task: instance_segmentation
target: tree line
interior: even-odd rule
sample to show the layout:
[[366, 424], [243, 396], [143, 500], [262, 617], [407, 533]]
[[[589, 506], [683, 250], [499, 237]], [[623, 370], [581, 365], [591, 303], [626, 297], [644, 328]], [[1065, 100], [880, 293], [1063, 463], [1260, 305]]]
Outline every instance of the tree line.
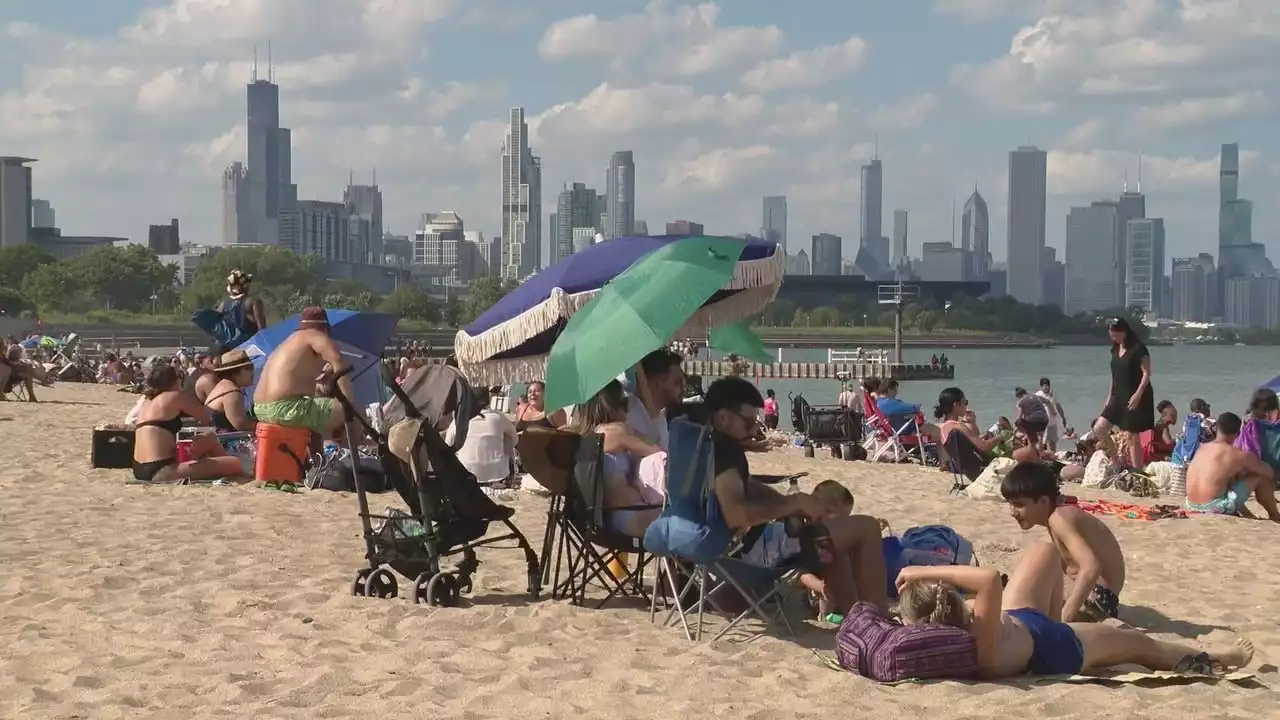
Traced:
[[[274, 317], [291, 316], [310, 304], [364, 311], [378, 310], [395, 313], [407, 320], [440, 327], [463, 327], [512, 290], [515, 283], [486, 277], [472, 282], [464, 295], [439, 299], [406, 282], [382, 297], [354, 279], [325, 279], [322, 259], [276, 247], [232, 248], [204, 257], [186, 286], [175, 284], [178, 267], [164, 264], [145, 245], [103, 246], [62, 262], [33, 244], [0, 249], [0, 311], [10, 315], [49, 313], [78, 314], [109, 320], [112, 312], [180, 316], [215, 305], [225, 294], [225, 278], [235, 268], [254, 274], [253, 289]], [[988, 299], [961, 297], [942, 307], [927, 300], [904, 308], [904, 327], [922, 333], [950, 330], [974, 330], [1056, 337], [1100, 334], [1102, 318], [1117, 315], [1133, 318], [1137, 315], [1121, 308], [1102, 313], [1067, 315], [1055, 306], [1032, 306], [1010, 298]], [[805, 309], [783, 298], [775, 301], [755, 319], [757, 325], [777, 327], [893, 327], [893, 310], [868, 299], [848, 295], [827, 306]]]
[[379, 296], [362, 283], [348, 279], [325, 279], [322, 259], [274, 247], [230, 248], [203, 258], [186, 286], [176, 284], [178, 266], [165, 264], [145, 245], [103, 246], [62, 262], [36, 245], [23, 245], [0, 250], [0, 312], [11, 315], [64, 313], [109, 319], [113, 312], [181, 316], [216, 305], [225, 295], [226, 277], [236, 268], [254, 275], [252, 291], [261, 298], [273, 317], [289, 316], [310, 305], [365, 311], [393, 312], [407, 320], [430, 325], [456, 327], [467, 324], [512, 289], [514, 284], [487, 277], [473, 282], [464, 296], [452, 295], [441, 301], [410, 283], [402, 283], [389, 295]]

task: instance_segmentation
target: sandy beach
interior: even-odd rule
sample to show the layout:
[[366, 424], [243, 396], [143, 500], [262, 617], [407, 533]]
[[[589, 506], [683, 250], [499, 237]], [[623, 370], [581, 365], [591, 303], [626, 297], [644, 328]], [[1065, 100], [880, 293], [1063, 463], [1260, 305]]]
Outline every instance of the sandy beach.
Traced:
[[[1220, 518], [1144, 521], [1109, 518], [1129, 560], [1121, 619], [1165, 637], [1220, 644], [1242, 635], [1258, 646], [1253, 687], [1201, 682], [1153, 687], [1014, 683], [940, 683], [887, 687], [826, 668], [811, 651], [834, 649], [834, 630], [807, 624], [797, 639], [765, 637], [746, 643], [690, 644], [678, 629], [650, 625], [646, 610], [621, 604], [595, 612], [556, 601], [527, 602], [521, 553], [505, 550], [485, 551], [472, 602], [461, 608], [432, 609], [397, 600], [352, 598], [347, 585], [364, 557], [354, 496], [319, 491], [295, 496], [234, 487], [143, 487], [125, 484], [126, 472], [89, 468], [90, 429], [98, 422], [120, 420], [136, 398], [91, 384], [39, 389], [42, 405], [0, 404], [0, 718], [342, 718], [365, 717], [499, 718], [813, 717], [1063, 718], [1138, 717], [1265, 717], [1275, 712], [1277, 678], [1271, 655], [1280, 650], [1280, 604], [1274, 579], [1280, 571], [1280, 526]], [[895, 530], [937, 522], [949, 524], [973, 541], [983, 564], [1010, 570], [1020, 549], [1043, 536], [1018, 530], [1002, 505], [948, 496], [951, 476], [933, 469], [805, 459], [795, 450], [783, 450], [751, 458], [757, 472], [809, 471], [808, 483], [835, 477], [853, 490], [858, 510], [886, 518]], [[517, 524], [540, 545], [547, 500], [527, 494], [516, 501]], [[375, 509], [399, 500], [390, 495], [372, 498]]]

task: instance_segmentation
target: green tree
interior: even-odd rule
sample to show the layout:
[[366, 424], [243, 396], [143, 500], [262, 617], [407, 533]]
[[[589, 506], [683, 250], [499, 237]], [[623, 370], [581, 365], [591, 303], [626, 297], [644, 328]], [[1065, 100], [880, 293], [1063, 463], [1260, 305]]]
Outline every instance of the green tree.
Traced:
[[463, 326], [463, 315], [464, 311], [463, 304], [456, 295], [450, 294], [446, 299], [440, 311], [441, 321], [447, 327], [457, 328]]
[[162, 264], [148, 247], [132, 244], [124, 247], [109, 246], [97, 248], [65, 263], [75, 279], [82, 283], [97, 307], [108, 310], [149, 311], [157, 304], [151, 296], [159, 298], [174, 286], [176, 266]]
[[23, 294], [18, 290], [0, 285], [0, 315], [6, 315], [12, 317], [18, 316], [23, 312], [32, 309], [33, 307]]
[[440, 321], [441, 309], [435, 300], [429, 295], [411, 284], [401, 284], [389, 295], [384, 298], [379, 306], [381, 310], [399, 315], [403, 319], [420, 322], [433, 323]]
[[460, 323], [465, 324], [470, 323], [499, 301], [518, 285], [515, 281], [501, 280], [491, 276], [478, 278], [470, 284], [465, 298], [462, 302], [462, 309]]
[[808, 319], [810, 327], [838, 327], [842, 325], [841, 317], [839, 311], [833, 307], [822, 306], [810, 311]]
[[941, 312], [930, 309], [921, 311], [914, 317], [914, 325], [920, 332], [927, 333], [931, 333], [937, 326], [941, 320]]
[[[245, 248], [232, 248], [204, 258], [201, 262], [192, 281], [183, 295], [183, 303], [188, 311], [211, 307], [225, 296], [226, 277], [236, 268], [254, 275], [253, 291], [268, 307], [269, 314], [273, 316], [295, 314], [303, 307], [314, 304], [311, 300], [323, 295], [323, 261], [317, 256], [299, 255], [287, 249], [275, 247], [249, 247]], [[291, 303], [304, 297], [307, 301], [296, 310], [291, 310]]]
[[40, 266], [56, 263], [56, 258], [48, 252], [37, 246], [30, 244], [22, 244], [0, 250], [0, 287], [15, 289], [21, 288], [26, 277]]
[[92, 300], [84, 283], [67, 264], [54, 263], [40, 266], [26, 276], [21, 292], [42, 311], [83, 312], [92, 308]]
[[761, 321], [763, 325], [773, 327], [784, 327], [793, 324], [797, 308], [796, 304], [784, 299], [776, 299], [765, 308], [761, 315]]

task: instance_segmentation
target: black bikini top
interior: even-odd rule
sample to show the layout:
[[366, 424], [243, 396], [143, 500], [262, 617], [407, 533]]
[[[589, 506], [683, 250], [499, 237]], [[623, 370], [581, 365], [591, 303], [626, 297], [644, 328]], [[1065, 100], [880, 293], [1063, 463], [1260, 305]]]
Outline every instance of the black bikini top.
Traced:
[[179, 415], [173, 418], [165, 420], [155, 420], [140, 422], [135, 425], [135, 430], [145, 427], [156, 427], [165, 430], [176, 437], [179, 432], [183, 427], [183, 419], [186, 413], [179, 413]]

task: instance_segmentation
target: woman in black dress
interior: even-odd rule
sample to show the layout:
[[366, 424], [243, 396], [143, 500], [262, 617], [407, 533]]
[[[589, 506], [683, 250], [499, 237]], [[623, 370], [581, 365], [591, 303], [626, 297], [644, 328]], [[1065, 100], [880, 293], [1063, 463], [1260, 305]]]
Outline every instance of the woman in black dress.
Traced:
[[1112, 318], [1108, 324], [1108, 333], [1112, 344], [1111, 355], [1111, 383], [1107, 401], [1094, 426], [1094, 433], [1100, 440], [1108, 444], [1110, 431], [1115, 428], [1128, 434], [1128, 457], [1123, 459], [1130, 468], [1139, 469], [1143, 466], [1140, 433], [1153, 429], [1155, 422], [1154, 392], [1151, 383], [1151, 359], [1148, 349], [1124, 318]]

